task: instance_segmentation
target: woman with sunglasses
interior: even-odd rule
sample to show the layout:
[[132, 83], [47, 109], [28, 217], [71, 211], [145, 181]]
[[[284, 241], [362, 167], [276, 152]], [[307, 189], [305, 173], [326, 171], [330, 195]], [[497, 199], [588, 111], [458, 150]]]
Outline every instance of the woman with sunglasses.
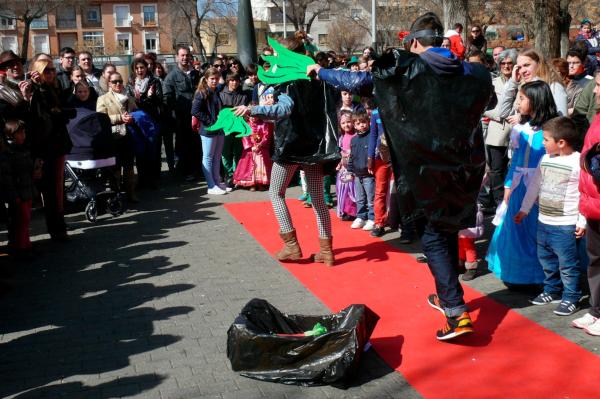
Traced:
[[[479, 197], [479, 201], [483, 206], [491, 211], [496, 209], [503, 199], [504, 191], [503, 186], [508, 164], [507, 150], [511, 128], [511, 125], [503, 120], [499, 114], [501, 106], [499, 101], [495, 108], [487, 111], [483, 114], [484, 122], [488, 120], [485, 138], [485, 147], [487, 155], [486, 159], [488, 168], [488, 174], [490, 191], [487, 195], [482, 192]], [[515, 65], [518, 54], [515, 49], [508, 49], [501, 52], [498, 57], [498, 69], [500, 73], [492, 81], [497, 98], [501, 98], [504, 88], [505, 83], [511, 78], [513, 66]]]
[[42, 194], [47, 227], [52, 240], [65, 241], [67, 237], [63, 203], [64, 185], [64, 168], [65, 156], [70, 150], [72, 146], [66, 127], [67, 117], [61, 108], [59, 91], [56, 79], [57, 72], [52, 62], [44, 59], [34, 62], [30, 68], [31, 78], [31, 93], [29, 126], [28, 133], [32, 158], [43, 162], [42, 176], [39, 182], [39, 189]]
[[[155, 122], [159, 123], [163, 112], [163, 101], [162, 84], [160, 80], [152, 74], [148, 64], [144, 58], [135, 58], [131, 65], [131, 69], [130, 80], [126, 88], [127, 96], [134, 99], [138, 109], [142, 110], [148, 114]], [[156, 188], [156, 182], [160, 176], [161, 162], [160, 147], [155, 145], [142, 156], [138, 153], [137, 162], [137, 168], [139, 181], [137, 186], [144, 187]]]
[[133, 139], [130, 132], [126, 129], [127, 124], [133, 123], [133, 118], [130, 113], [137, 108], [134, 98], [127, 95], [122, 76], [117, 72], [110, 74], [108, 82], [109, 88], [109, 92], [103, 95], [98, 98], [96, 110], [107, 114], [111, 121], [113, 134], [116, 144], [116, 152], [117, 172], [118, 178], [123, 177], [123, 181], [128, 201], [135, 203], [139, 202], [135, 192], [134, 159], [134, 152]]
[[486, 54], [487, 50], [487, 41], [484, 36], [481, 27], [476, 25], [471, 28], [470, 35], [468, 39], [468, 46], [470, 50], [478, 50], [485, 54]]

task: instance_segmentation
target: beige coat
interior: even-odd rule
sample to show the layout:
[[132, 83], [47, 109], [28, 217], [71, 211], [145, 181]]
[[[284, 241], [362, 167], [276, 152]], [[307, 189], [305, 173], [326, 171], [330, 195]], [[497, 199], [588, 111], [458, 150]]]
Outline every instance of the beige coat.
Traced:
[[511, 127], [509, 123], [500, 118], [501, 99], [504, 89], [505, 81], [501, 75], [493, 79], [493, 82], [495, 93], [498, 99], [498, 103], [494, 109], [485, 112], [483, 116], [490, 118], [490, 120], [485, 138], [485, 144], [491, 146], [505, 147], [508, 146]]
[[123, 106], [112, 91], [109, 92], [99, 97], [96, 104], [97, 112], [106, 113], [109, 117], [113, 126], [113, 133], [123, 136], [126, 134], [126, 128], [123, 123], [121, 115], [125, 112], [130, 112], [137, 109], [135, 102], [136, 101], [129, 96], [126, 106]]

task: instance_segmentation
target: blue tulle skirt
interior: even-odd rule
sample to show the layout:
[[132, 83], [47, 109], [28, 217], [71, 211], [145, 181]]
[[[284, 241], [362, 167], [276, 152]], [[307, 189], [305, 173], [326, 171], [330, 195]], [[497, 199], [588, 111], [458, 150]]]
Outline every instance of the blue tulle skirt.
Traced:
[[498, 278], [505, 282], [516, 284], [542, 284], [544, 279], [544, 273], [537, 256], [537, 245], [536, 241], [538, 218], [538, 208], [537, 204], [533, 206], [527, 217], [522, 220], [521, 224], [515, 224], [514, 219], [515, 215], [519, 212], [522, 202], [527, 190], [527, 187], [522, 180], [519, 185], [512, 192], [504, 218], [496, 228], [489, 246], [487, 257], [488, 267]]

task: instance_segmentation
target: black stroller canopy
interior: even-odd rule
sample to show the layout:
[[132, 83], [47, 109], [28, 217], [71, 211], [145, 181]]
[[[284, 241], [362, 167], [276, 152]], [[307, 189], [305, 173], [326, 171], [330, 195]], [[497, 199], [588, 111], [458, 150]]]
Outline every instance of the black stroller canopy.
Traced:
[[67, 127], [69, 135], [73, 144], [72, 150], [67, 157], [68, 160], [95, 160], [109, 158], [115, 156], [114, 143], [111, 128], [110, 118], [106, 114], [93, 111], [82, 107], [75, 108], [76, 116], [68, 122]]

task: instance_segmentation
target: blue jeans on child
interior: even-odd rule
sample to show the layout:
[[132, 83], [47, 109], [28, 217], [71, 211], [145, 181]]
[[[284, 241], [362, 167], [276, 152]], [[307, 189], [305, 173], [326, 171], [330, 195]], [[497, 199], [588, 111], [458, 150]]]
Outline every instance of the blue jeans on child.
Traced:
[[544, 292], [556, 295], [562, 295], [562, 299], [576, 304], [580, 299], [582, 294], [580, 284], [581, 269], [576, 237], [575, 236], [575, 225], [561, 226], [550, 225], [538, 222], [537, 239], [537, 251], [539, 261], [543, 268], [545, 274], [544, 285]]
[[220, 183], [220, 178], [221, 158], [224, 142], [224, 135], [220, 135], [216, 136], [201, 136], [202, 150], [202, 165], [203, 173], [207, 183], [207, 187], [210, 189], [214, 187]]
[[374, 220], [374, 208], [373, 206], [375, 190], [375, 178], [372, 176], [359, 177], [355, 175], [354, 179], [356, 200], [357, 212], [356, 217], [365, 220]]

